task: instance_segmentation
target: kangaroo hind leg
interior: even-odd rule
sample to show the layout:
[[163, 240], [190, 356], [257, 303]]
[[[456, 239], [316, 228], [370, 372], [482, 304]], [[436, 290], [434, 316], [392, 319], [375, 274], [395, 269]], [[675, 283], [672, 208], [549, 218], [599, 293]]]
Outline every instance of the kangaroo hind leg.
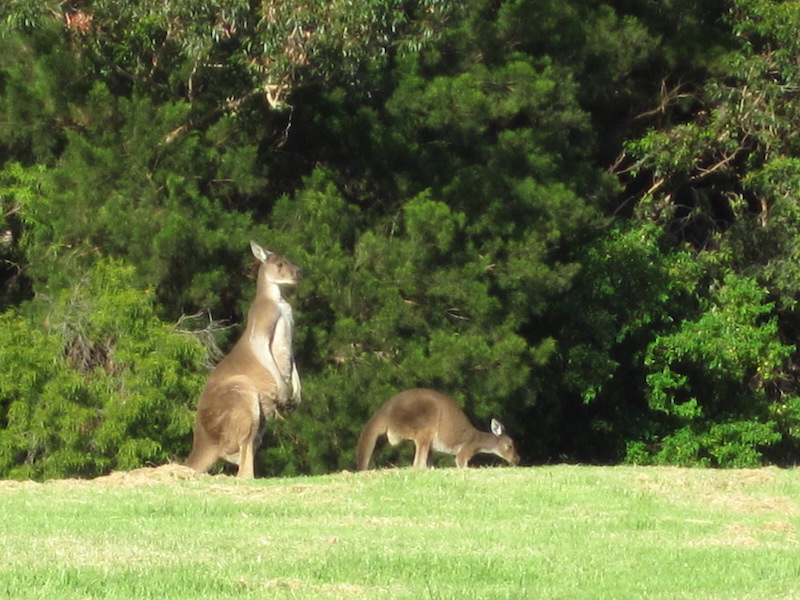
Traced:
[[244, 441], [243, 441], [239, 454], [239, 468], [237, 472], [237, 477], [245, 479], [254, 479], [254, 465], [255, 443], [255, 439], [249, 439]]
[[[245, 479], [254, 479], [254, 468], [255, 454], [257, 446], [260, 441], [260, 416], [257, 409], [255, 412], [251, 411], [242, 411], [236, 416], [240, 419], [236, 427], [238, 443], [238, 458], [239, 456], [237, 477]], [[258, 407], [258, 403], [256, 398], [254, 406]]]
[[241, 478], [254, 478], [254, 456], [259, 437], [260, 423], [260, 409], [257, 392], [247, 387], [236, 385], [227, 390], [224, 395], [224, 420], [220, 425], [220, 446], [222, 458], [239, 466], [237, 476]]
[[430, 453], [431, 451], [432, 439], [425, 437], [415, 439], [416, 450], [413, 465], [416, 468], [424, 469], [429, 467]]

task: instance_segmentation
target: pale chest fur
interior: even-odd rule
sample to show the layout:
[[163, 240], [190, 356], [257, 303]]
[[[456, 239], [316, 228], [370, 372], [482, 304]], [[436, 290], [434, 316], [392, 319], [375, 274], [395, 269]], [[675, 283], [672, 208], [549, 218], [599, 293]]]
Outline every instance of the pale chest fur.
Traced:
[[278, 305], [280, 313], [271, 342], [270, 347], [273, 356], [281, 373], [286, 380], [290, 379], [294, 360], [293, 353], [293, 331], [294, 327], [293, 312], [290, 304], [283, 300], [279, 300]]
[[271, 363], [276, 365], [280, 374], [285, 381], [290, 380], [293, 363], [293, 313], [290, 304], [282, 299], [275, 301], [276, 308], [274, 328], [270, 328], [266, 322], [254, 324], [253, 331], [250, 337], [250, 344], [251, 350], [261, 365], [270, 370]]

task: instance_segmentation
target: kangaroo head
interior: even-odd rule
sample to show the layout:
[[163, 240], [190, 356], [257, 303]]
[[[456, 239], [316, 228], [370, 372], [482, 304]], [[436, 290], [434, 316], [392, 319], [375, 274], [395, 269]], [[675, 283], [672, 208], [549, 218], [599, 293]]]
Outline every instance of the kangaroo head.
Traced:
[[520, 458], [515, 448], [513, 440], [506, 434], [504, 426], [497, 419], [492, 419], [491, 424], [491, 430], [497, 439], [497, 444], [494, 453], [502, 458], [511, 464], [515, 465], [519, 463]]
[[258, 276], [260, 283], [262, 279], [264, 283], [282, 285], [296, 285], [299, 281], [301, 277], [301, 270], [285, 258], [270, 251], [265, 249], [252, 240], [250, 243], [253, 254], [261, 263]]

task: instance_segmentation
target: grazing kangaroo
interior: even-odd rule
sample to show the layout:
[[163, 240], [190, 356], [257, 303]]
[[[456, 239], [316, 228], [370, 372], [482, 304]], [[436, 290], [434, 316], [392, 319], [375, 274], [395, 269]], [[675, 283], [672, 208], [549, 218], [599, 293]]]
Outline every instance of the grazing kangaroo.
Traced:
[[520, 461], [513, 442], [506, 433], [502, 424], [493, 419], [491, 425], [492, 433], [481, 432], [473, 427], [461, 409], [448, 396], [430, 389], [411, 389], [398, 393], [382, 406], [365, 425], [359, 438], [357, 448], [357, 470], [367, 470], [378, 437], [385, 434], [393, 446], [404, 440], [414, 440], [416, 449], [413, 465], [419, 468], [428, 468], [431, 449], [456, 456], [456, 467], [467, 467], [470, 460], [476, 453], [488, 453], [497, 455], [513, 465]]
[[209, 378], [198, 402], [193, 441], [193, 449], [185, 464], [201, 473], [207, 472], [220, 458], [239, 466], [237, 477], [250, 478], [254, 477], [254, 454], [263, 434], [266, 421], [277, 414], [279, 408], [296, 405], [301, 399], [301, 386], [293, 354], [293, 315], [291, 305], [283, 298], [281, 286], [296, 285], [300, 277], [300, 270], [286, 259], [271, 252], [251, 241], [251, 250], [260, 263], [258, 272], [256, 296], [248, 312], [245, 331], [227, 356], [221, 360]]

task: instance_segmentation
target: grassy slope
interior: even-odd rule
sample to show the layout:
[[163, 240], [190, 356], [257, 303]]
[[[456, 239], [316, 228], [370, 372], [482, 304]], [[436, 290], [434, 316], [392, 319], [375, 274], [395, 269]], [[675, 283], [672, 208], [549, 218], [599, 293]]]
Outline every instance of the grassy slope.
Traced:
[[800, 598], [800, 472], [792, 470], [723, 471], [614, 467], [558, 467], [416, 471], [393, 470], [297, 479], [274, 479], [243, 483], [224, 477], [188, 478], [180, 466], [90, 482], [0, 483], [0, 598], [137, 598], [434, 598], [695, 599]]

